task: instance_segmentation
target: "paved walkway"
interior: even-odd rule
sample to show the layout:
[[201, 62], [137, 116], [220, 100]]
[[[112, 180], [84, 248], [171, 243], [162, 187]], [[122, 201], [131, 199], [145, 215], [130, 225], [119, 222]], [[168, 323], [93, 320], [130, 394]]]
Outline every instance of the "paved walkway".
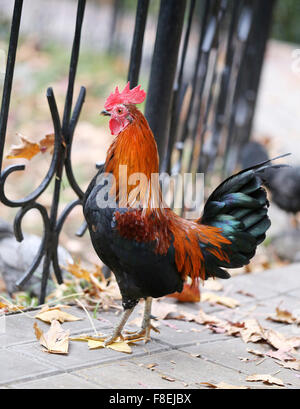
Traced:
[[[276, 386], [267, 386], [260, 382], [246, 382], [247, 376], [255, 374], [270, 374], [281, 379], [287, 388], [300, 388], [300, 372], [283, 368], [272, 358], [260, 358], [247, 352], [247, 348], [270, 350], [269, 345], [245, 343], [240, 338], [212, 332], [209, 328], [195, 323], [176, 320], [164, 320], [160, 322], [160, 334], [154, 334], [152, 342], [133, 346], [131, 355], [118, 352], [109, 349], [89, 350], [85, 342], [71, 342], [68, 355], [55, 355], [43, 352], [34, 335], [33, 326], [35, 312], [30, 312], [29, 315], [17, 314], [6, 317], [6, 332], [0, 336], [0, 388], [110, 388], [114, 389], [127, 388], [135, 389], [154, 388], [179, 388], [183, 389], [200, 388], [207, 388], [202, 382], [217, 384], [220, 382], [253, 388], [276, 388]], [[295, 264], [285, 268], [237, 276], [224, 282], [224, 290], [217, 294], [232, 297], [240, 301], [240, 307], [231, 310], [220, 305], [213, 306], [206, 302], [198, 304], [181, 304], [177, 309], [196, 314], [200, 307], [207, 313], [236, 321], [248, 317], [256, 317], [264, 327], [273, 328], [286, 335], [300, 336], [300, 328], [293, 325], [280, 324], [265, 320], [268, 314], [274, 312], [277, 305], [299, 316], [300, 304], [300, 264]], [[92, 333], [91, 326], [84, 312], [73, 306], [71, 313], [82, 317], [83, 321], [64, 323], [62, 327], [71, 329], [71, 334]], [[107, 332], [118, 318], [113, 312], [101, 312], [93, 321], [98, 331]], [[49, 326], [39, 321], [38, 326], [45, 331]]]

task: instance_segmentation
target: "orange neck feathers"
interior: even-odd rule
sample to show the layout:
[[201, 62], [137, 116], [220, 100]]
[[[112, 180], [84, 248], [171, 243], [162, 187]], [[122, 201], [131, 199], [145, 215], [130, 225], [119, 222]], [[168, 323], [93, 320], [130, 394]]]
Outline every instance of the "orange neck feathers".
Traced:
[[117, 135], [108, 151], [105, 166], [105, 171], [113, 174], [116, 184], [116, 199], [119, 203], [119, 207], [137, 207], [137, 199], [141, 208], [160, 208], [159, 200], [161, 196], [158, 185], [153, 178], [153, 173], [158, 175], [159, 169], [159, 160], [156, 142], [147, 121], [142, 113], [133, 105], [129, 105], [129, 110], [133, 119], [127, 127]]

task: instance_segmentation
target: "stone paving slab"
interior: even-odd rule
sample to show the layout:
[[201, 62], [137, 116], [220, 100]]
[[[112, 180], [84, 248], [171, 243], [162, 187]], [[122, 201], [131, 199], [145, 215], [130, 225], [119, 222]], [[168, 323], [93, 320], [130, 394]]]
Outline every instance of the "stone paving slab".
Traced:
[[152, 333], [152, 338], [157, 340], [168, 345], [173, 348], [179, 348], [179, 347], [193, 344], [197, 342], [213, 342], [217, 340], [224, 339], [226, 338], [226, 336], [212, 333], [211, 331], [203, 326], [201, 326], [196, 323], [177, 320], [164, 320], [159, 327], [160, 333]]
[[43, 375], [49, 375], [57, 373], [57, 369], [53, 365], [49, 364], [46, 365], [32, 358], [26, 356], [21, 353], [14, 351], [0, 350], [0, 385], [7, 384], [20, 380], [25, 379], [31, 379]]
[[[4, 347], [9, 346], [31, 342], [35, 341], [36, 339], [33, 329], [34, 322], [37, 322], [42, 331], [47, 331], [50, 325], [39, 320], [34, 319], [34, 317], [37, 313], [37, 311], [29, 311], [31, 312], [13, 314], [6, 317], [6, 327], [5, 334], [0, 334], [0, 347]], [[70, 329], [71, 335], [90, 331], [91, 325], [87, 318], [85, 313], [80, 308], [72, 307], [65, 310], [70, 314], [75, 315], [83, 320], [72, 322], [64, 322], [64, 329]], [[112, 326], [111, 322], [101, 321], [91, 318], [96, 329], [100, 331], [113, 327]]]
[[[201, 358], [217, 363], [240, 372], [245, 375], [244, 380], [248, 375], [259, 374], [271, 374], [279, 378], [290, 387], [300, 388], [300, 378], [296, 376], [297, 372], [286, 369], [276, 364], [276, 360], [269, 358], [264, 359], [247, 352], [247, 348], [266, 352], [270, 351], [270, 347], [264, 344], [244, 343], [239, 339], [232, 339], [232, 337], [225, 342], [216, 342], [212, 344], [209, 343], [196, 345], [181, 348], [181, 350], [192, 355], [200, 354]], [[247, 382], [247, 385], [252, 387], [254, 385]], [[247, 358], [247, 361], [244, 361], [240, 358]]]
[[214, 315], [220, 318], [232, 321], [233, 322], [244, 320], [244, 319], [255, 318], [259, 321], [261, 325], [267, 328], [272, 328], [276, 330], [280, 330], [286, 324], [272, 321], [267, 319], [267, 316], [274, 315], [276, 311], [276, 306], [283, 310], [286, 310], [296, 315], [300, 316], [300, 300], [285, 294], [280, 294], [275, 297], [246, 304], [242, 304], [238, 307], [234, 309], [224, 309], [221, 311], [215, 313]]
[[44, 378], [37, 379], [27, 382], [21, 382], [17, 384], [11, 386], [12, 388], [25, 389], [98, 389], [99, 385], [87, 381], [81, 377], [76, 376], [68, 373], [61, 374], [48, 376]]
[[[71, 341], [69, 345], [69, 354], [66, 355], [42, 353], [40, 344], [36, 342], [30, 344], [14, 346], [7, 350], [10, 351], [20, 352], [30, 358], [39, 360], [38, 361], [47, 365], [52, 365], [56, 368], [64, 371], [68, 371], [102, 363], [107, 362], [123, 360], [127, 358], [127, 354], [112, 350], [108, 348], [102, 349], [89, 350], [87, 342], [75, 341]], [[132, 347], [132, 356], [137, 356], [154, 353], [168, 349], [168, 346], [155, 341], [146, 344], [142, 343], [136, 344]]]
[[[210, 362], [201, 358], [196, 358], [182, 351], [176, 350], [166, 351], [153, 356], [149, 356], [138, 358], [133, 360], [137, 365], [142, 364], [146, 366], [153, 363], [158, 363], [155, 368], [155, 372], [159, 373], [182, 382], [187, 385], [194, 388], [203, 388], [202, 382], [217, 383], [226, 380], [226, 382], [235, 385], [243, 385], [247, 386], [245, 380], [245, 376], [238, 371], [230, 368], [225, 367], [216, 363]], [[210, 344], [214, 345], [215, 343]]]
[[[169, 381], [163, 378], [157, 371], [153, 371], [144, 367], [137, 365], [130, 360], [99, 366], [94, 366], [94, 367], [82, 370], [76, 372], [77, 375], [88, 381], [96, 382], [100, 387], [110, 389], [136, 389], [155, 388], [162, 389], [166, 388], [170, 389], [175, 388], [184, 388], [184, 383], [178, 380]], [[157, 358], [157, 354], [153, 355]], [[150, 358], [152, 364], [153, 359]]]
[[265, 288], [270, 291], [274, 291], [278, 293], [287, 293], [295, 290], [300, 289], [300, 263], [296, 263], [287, 266], [265, 271], [263, 272], [253, 274], [253, 282], [257, 287], [257, 292], [261, 288]]
[[[159, 320], [160, 334], [153, 333], [151, 342], [147, 344], [141, 343], [132, 346], [133, 354], [129, 355], [108, 349], [89, 350], [86, 342], [70, 342], [69, 354], [65, 356], [45, 353], [35, 338], [33, 327], [35, 311], [24, 314], [17, 314], [6, 317], [6, 333], [0, 335], [0, 388], [43, 388], [47, 389], [70, 388], [87, 389], [91, 388], [132, 389], [154, 388], [163, 389], [207, 388], [202, 382], [214, 383], [223, 382], [235, 385], [242, 385], [252, 388], [266, 388], [264, 384], [246, 382], [246, 376], [256, 373], [268, 373], [276, 376], [283, 380], [287, 388], [300, 388], [300, 373], [282, 368], [271, 357], [261, 361], [247, 352], [247, 348], [259, 349], [271, 349], [267, 344], [245, 344], [241, 339], [214, 333], [204, 326], [195, 323], [176, 320]], [[200, 307], [205, 312], [228, 320], [237, 321], [252, 317], [257, 318], [264, 327], [275, 329], [288, 336], [299, 336], [300, 328], [291, 325], [279, 324], [266, 320], [267, 315], [275, 311], [277, 305], [294, 313], [300, 308], [300, 263], [284, 268], [258, 273], [233, 277], [224, 283], [224, 290], [216, 294], [230, 296], [240, 301], [240, 307], [232, 309], [206, 303], [188, 304], [180, 304], [177, 310], [196, 314]], [[119, 318], [118, 311], [98, 312], [97, 319], [93, 318], [93, 324], [98, 332], [109, 333]], [[72, 335], [92, 332], [91, 324], [82, 310], [73, 306], [68, 312], [83, 318], [82, 321], [65, 323], [62, 327], [70, 329]], [[45, 332], [50, 326], [38, 320], [39, 327]], [[255, 296], [249, 297], [239, 293], [240, 289]], [[139, 315], [139, 307], [129, 322]], [[165, 299], [164, 301], [174, 303], [175, 299]], [[147, 368], [148, 364], [157, 364], [151, 369]], [[246, 362], [239, 357], [250, 358]], [[137, 329], [132, 324], [130, 329]]]

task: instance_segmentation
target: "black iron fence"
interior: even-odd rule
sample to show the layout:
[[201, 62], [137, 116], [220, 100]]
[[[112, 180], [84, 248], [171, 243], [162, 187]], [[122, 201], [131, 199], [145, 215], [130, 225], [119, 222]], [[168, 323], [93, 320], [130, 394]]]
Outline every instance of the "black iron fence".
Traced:
[[[157, 29], [149, 81], [145, 113], [156, 138], [161, 160], [161, 170], [174, 174], [184, 171], [211, 172], [216, 166], [217, 157], [224, 174], [231, 172], [235, 166], [239, 151], [250, 135], [262, 64], [274, 4], [274, 0], [161, 0], [157, 24]], [[51, 263], [59, 284], [63, 279], [57, 252], [60, 233], [69, 214], [75, 206], [80, 205], [83, 193], [73, 174], [71, 156], [73, 136], [85, 97], [85, 87], [81, 88], [75, 104], [73, 104], [73, 94], [86, 1], [78, 0], [75, 30], [64, 110], [61, 118], [56, 103], [54, 89], [48, 88], [46, 95], [55, 135], [55, 145], [51, 164], [47, 175], [36, 190], [21, 200], [10, 200], [5, 193], [5, 182], [11, 173], [25, 170], [25, 165], [14, 165], [2, 170], [2, 163], [15, 63], [23, 4], [23, 0], [15, 0], [6, 68], [0, 117], [0, 201], [6, 206], [20, 208], [13, 223], [17, 240], [23, 240], [21, 223], [24, 216], [30, 209], [36, 209], [40, 212], [44, 225], [43, 238], [38, 252], [30, 268], [16, 284], [21, 288], [34, 274], [38, 265], [43, 261], [43, 275], [41, 285], [40, 302], [44, 302]], [[142, 61], [144, 37], [150, 0], [138, 0], [129, 66], [128, 79], [132, 88], [137, 85]], [[58, 212], [63, 171], [78, 199], [71, 202], [59, 216]], [[39, 199], [54, 178], [55, 185], [50, 211], [39, 203]], [[196, 38], [198, 44], [192, 60], [187, 58]], [[116, 20], [122, 17], [122, 13], [115, 12], [112, 23], [116, 28]], [[83, 235], [85, 231], [84, 224], [78, 234]]]

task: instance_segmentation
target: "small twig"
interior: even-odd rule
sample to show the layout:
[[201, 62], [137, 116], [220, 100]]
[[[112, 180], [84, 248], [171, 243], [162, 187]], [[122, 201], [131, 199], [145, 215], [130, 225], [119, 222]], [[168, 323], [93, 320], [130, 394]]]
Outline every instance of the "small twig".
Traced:
[[83, 304], [79, 299], [74, 300], [82, 307], [86, 314], [90, 322], [96, 336], [98, 336], [98, 333], [92, 320], [92, 318], [91, 318], [89, 313], [86, 308]]
[[267, 359], [267, 357], [264, 358], [260, 360], [260, 361], [256, 363], [256, 367], [257, 366], [259, 365]]

